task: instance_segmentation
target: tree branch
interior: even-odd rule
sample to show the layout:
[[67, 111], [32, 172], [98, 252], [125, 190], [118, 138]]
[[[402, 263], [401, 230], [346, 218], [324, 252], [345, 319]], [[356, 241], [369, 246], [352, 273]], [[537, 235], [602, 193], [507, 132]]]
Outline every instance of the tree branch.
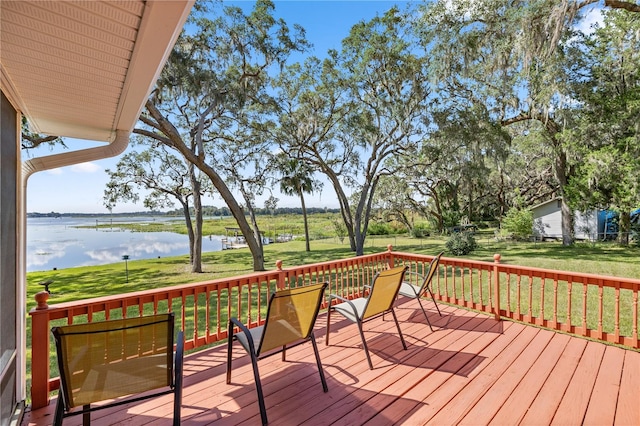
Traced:
[[640, 13], [640, 5], [626, 1], [612, 0], [605, 0], [605, 6], [610, 7], [616, 9], [623, 9], [629, 11], [629, 12]]
[[162, 136], [159, 134], [148, 130], [135, 128], [133, 131], [134, 134], [137, 134], [151, 138], [171, 147], [172, 143], [170, 139]]

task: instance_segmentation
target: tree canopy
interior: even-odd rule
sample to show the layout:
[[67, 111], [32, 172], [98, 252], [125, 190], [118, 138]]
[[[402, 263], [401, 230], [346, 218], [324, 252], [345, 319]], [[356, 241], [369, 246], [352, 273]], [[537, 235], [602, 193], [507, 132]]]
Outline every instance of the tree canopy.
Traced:
[[[263, 269], [262, 245], [255, 215], [255, 199], [278, 185], [284, 193], [299, 194], [303, 212], [310, 177], [321, 174], [335, 192], [349, 245], [361, 255], [371, 220], [397, 220], [411, 231], [416, 216], [442, 231], [459, 223], [478, 220], [498, 221], [515, 207], [522, 209], [558, 196], [562, 198], [564, 244], [573, 243], [572, 210], [591, 208], [615, 209], [624, 214], [640, 205], [639, 126], [640, 17], [637, 3], [605, 0], [477, 0], [473, 2], [437, 1], [392, 8], [385, 13], [354, 25], [338, 50], [292, 62], [291, 52], [305, 52], [308, 46], [303, 29], [277, 18], [275, 3], [262, 0], [248, 14], [240, 8], [198, 1], [134, 132], [165, 148], [206, 177], [236, 219], [254, 257], [254, 269]], [[593, 7], [599, 9], [604, 18], [592, 28], [581, 31], [578, 25]], [[190, 190], [194, 195], [205, 191], [192, 172]], [[277, 159], [284, 152], [290, 163]]]

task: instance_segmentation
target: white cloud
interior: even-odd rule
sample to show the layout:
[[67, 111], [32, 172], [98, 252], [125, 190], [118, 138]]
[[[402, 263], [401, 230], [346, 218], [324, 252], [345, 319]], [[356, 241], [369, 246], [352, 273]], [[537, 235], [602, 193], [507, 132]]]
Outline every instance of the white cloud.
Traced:
[[94, 173], [99, 171], [102, 170], [102, 167], [92, 162], [84, 162], [86, 163], [82, 163], [71, 166], [71, 170], [74, 172], [79, 173]]
[[60, 168], [56, 168], [54, 169], [50, 169], [45, 172], [52, 175], [61, 175], [63, 174], [63, 170]]

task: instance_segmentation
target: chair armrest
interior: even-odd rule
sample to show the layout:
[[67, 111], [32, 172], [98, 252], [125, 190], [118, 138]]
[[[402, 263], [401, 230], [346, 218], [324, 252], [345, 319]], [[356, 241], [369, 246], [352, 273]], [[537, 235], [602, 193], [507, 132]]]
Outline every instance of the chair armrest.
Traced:
[[177, 335], [176, 348], [175, 356], [176, 362], [176, 364], [180, 363], [181, 364], [183, 363], [184, 355], [184, 331], [180, 330]]
[[330, 294], [329, 299], [329, 306], [331, 306], [331, 300], [334, 299], [338, 299], [344, 302], [348, 302], [349, 300], [345, 298], [335, 294]]
[[182, 390], [183, 377], [184, 349], [184, 332], [180, 330], [177, 336], [176, 349], [174, 361], [174, 383], [175, 387], [179, 390], [180, 394], [179, 400], [181, 400]]
[[236, 317], [231, 317], [229, 323], [229, 333], [228, 339], [233, 339], [233, 325], [237, 326], [243, 332], [247, 335], [247, 341], [250, 348], [252, 352], [250, 352], [256, 354], [255, 348], [251, 334], [248, 328], [240, 321]]
[[230, 321], [230, 325], [232, 324], [240, 328], [242, 332], [249, 333], [249, 329], [240, 321], [237, 318], [233, 317], [231, 317], [229, 323]]
[[363, 295], [366, 295], [367, 298], [370, 294], [372, 289], [372, 285], [364, 285], [363, 288]]
[[340, 296], [334, 294], [330, 294], [328, 306], [329, 310], [332, 307], [331, 302], [333, 298], [338, 299], [349, 305], [353, 311], [354, 317], [359, 318], [356, 307], [355, 306], [350, 300]]
[[420, 273], [412, 271], [406, 271], [404, 276], [411, 275], [419, 277], [424, 278], [424, 275]]

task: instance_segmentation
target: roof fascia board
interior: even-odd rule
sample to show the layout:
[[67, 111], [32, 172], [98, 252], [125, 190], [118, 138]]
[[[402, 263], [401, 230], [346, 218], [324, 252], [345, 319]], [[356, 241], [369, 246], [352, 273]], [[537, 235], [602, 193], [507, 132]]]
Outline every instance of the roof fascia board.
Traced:
[[35, 172], [111, 157], [121, 154], [127, 148], [130, 135], [138, 119], [146, 100], [156, 81], [178, 37], [195, 1], [191, 0], [170, 1], [150, 0], [146, 3], [145, 11], [127, 75], [113, 129], [108, 145], [34, 158], [23, 163], [23, 181], [25, 186], [28, 179]]
[[18, 111], [26, 115], [26, 109], [23, 102], [10, 77], [0, 62], [0, 88], [14, 108]]
[[[145, 10], [139, 31], [122, 94], [122, 99], [117, 111], [113, 129], [131, 131], [137, 122], [146, 101], [188, 17], [195, 0], [169, 1], [160, 1], [156, 0], [146, 2]], [[156, 67], [148, 66], [157, 63]]]
[[559, 197], [559, 196], [552, 199], [538, 204], [529, 208], [531, 210], [533, 210], [546, 205], [548, 204], [562, 199], [562, 197]]

